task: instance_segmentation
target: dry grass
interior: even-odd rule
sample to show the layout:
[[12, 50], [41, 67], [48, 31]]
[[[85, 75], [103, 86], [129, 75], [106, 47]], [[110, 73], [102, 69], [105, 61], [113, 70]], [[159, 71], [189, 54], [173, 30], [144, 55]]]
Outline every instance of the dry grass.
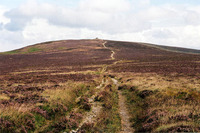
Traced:
[[0, 94], [0, 100], [9, 100], [11, 98], [9, 97], [8, 96], [4, 94]]
[[[72, 109], [77, 106], [75, 101], [77, 97], [79, 97], [85, 94], [93, 95], [89, 93], [95, 93], [92, 88], [96, 85], [92, 83], [80, 82], [67, 81], [69, 82], [64, 82], [56, 84], [45, 82], [44, 84], [38, 83], [30, 83], [29, 86], [32, 87], [46, 88], [42, 91], [38, 91], [26, 92], [26, 89], [23, 96], [21, 92], [12, 94], [16, 97], [10, 100], [9, 101], [11, 93], [7, 94], [2, 93], [0, 96], [0, 102], [7, 101], [10, 103], [8, 105], [0, 104], [0, 114], [1, 118], [0, 120], [4, 123], [0, 123], [1, 125], [0, 132], [14, 132], [12, 131], [21, 132], [29, 131], [40, 132], [44, 132], [54, 130], [54, 124], [71, 113]], [[30, 100], [28, 103], [18, 103], [16, 99], [24, 98], [28, 98], [27, 94], [31, 95], [37, 95], [45, 99], [45, 100], [41, 102], [33, 103], [34, 99], [27, 99]], [[16, 87], [20, 84], [18, 84], [13, 84], [11, 88]], [[9, 128], [8, 126], [9, 122], [11, 124]], [[21, 124], [25, 126], [23, 128]], [[30, 126], [30, 122], [31, 124], [31, 129]]]
[[73, 102], [73, 101], [76, 97], [76, 92], [77, 90], [82, 88], [83, 89], [85, 85], [82, 83], [77, 83], [79, 82], [74, 83], [70, 81], [69, 82], [61, 84], [60, 82], [59, 86], [54, 89], [47, 89], [43, 92], [42, 93], [41, 95], [45, 97], [47, 97], [48, 101], [51, 103], [55, 102], [56, 101], [58, 102], [59, 101], [63, 103], [69, 103]]
[[147, 73], [139, 74], [141, 73], [120, 73], [118, 77], [121, 78], [123, 78], [123, 82], [124, 82], [127, 84], [133, 85], [138, 87], [139, 90], [143, 90], [147, 89], [152, 90], [160, 89], [158, 90], [169, 88], [177, 90], [178, 89], [195, 89], [193, 88], [199, 89], [200, 87], [200, 83], [199, 85], [200, 79], [196, 77], [184, 76], [177, 76], [176, 74], [172, 74], [167, 76], [150, 73], [149, 74]]
[[[69, 132], [80, 124], [82, 117], [90, 111], [93, 113], [94, 102], [98, 102], [98, 107], [102, 105], [98, 114], [96, 114], [98, 118], [94, 123], [89, 123], [85, 125], [86, 131], [93, 130], [90, 132], [118, 132], [121, 126], [119, 114], [118, 97], [116, 89], [113, 85], [113, 81], [109, 81], [113, 70], [117, 78], [127, 86], [122, 89], [127, 98], [127, 103], [131, 116], [131, 121], [136, 131], [147, 132], [156, 132], [199, 131], [200, 119], [200, 108], [199, 104], [200, 100], [200, 79], [198, 73], [200, 56], [171, 53], [135, 43], [107, 41], [106, 47], [115, 51], [106, 50], [101, 44], [105, 41], [96, 39], [97, 40], [69, 41], [64, 41], [48, 42], [9, 52], [6, 54], [16, 54], [14, 55], [2, 55], [1, 58], [1, 68], [0, 73], [8, 75], [0, 76], [0, 132]], [[114, 54], [115, 61], [109, 57]], [[22, 54], [30, 54], [26, 57]], [[154, 73], [146, 73], [148, 72], [156, 72]], [[163, 73], [160, 75], [155, 73]]]
[[47, 72], [56, 71], [54, 70], [30, 70], [26, 71], [16, 72], [11, 73], [15, 75], [16, 74], [21, 74], [30, 73], [43, 72]]
[[136, 60], [120, 60], [115, 62], [114, 61], [114, 65], [119, 64], [128, 63], [139, 62]]
[[[175, 132], [179, 130], [183, 132], [188, 131], [199, 131], [200, 115], [199, 117], [200, 111], [199, 100], [200, 102], [199, 78], [197, 77], [182, 75], [178, 75], [174, 74], [165, 76], [156, 74], [135, 74], [125, 73], [120, 77], [123, 83], [127, 85], [126, 90], [125, 88], [124, 93], [127, 97], [127, 103], [129, 107], [130, 111], [132, 115], [132, 120], [133, 124], [137, 131], [146, 132], [168, 132], [170, 131]], [[149, 92], [149, 95], [146, 95], [143, 91]], [[147, 96], [141, 97], [142, 92]], [[136, 89], [134, 90], [130, 89], [131, 87]]]
[[51, 75], [60, 75], [73, 74], [97, 74], [99, 72], [93, 71], [87, 70], [89, 71], [73, 71], [69, 72], [55, 73], [51, 73]]
[[16, 104], [14, 105], [5, 107], [1, 107], [0, 110], [1, 117], [10, 116], [8, 117], [12, 120], [16, 120], [20, 117], [18, 116], [23, 116], [25, 114], [30, 113], [30, 110], [34, 107], [33, 105], [23, 104]]
[[74, 100], [75, 94], [72, 93], [73, 90], [72, 90], [65, 88], [60, 89], [62, 88], [55, 88], [57, 89], [53, 89], [45, 90], [42, 94], [43, 97], [47, 97], [48, 101], [51, 103], [56, 101], [67, 102], [72, 102], [73, 98]]
[[[188, 126], [189, 127], [190, 126], [194, 127], [196, 126], [192, 124], [194, 123], [188, 122], [180, 122], [176, 123], [166, 124], [161, 125], [153, 131], [151, 132], [161, 132], [166, 131], [166, 130], [171, 128], [183, 126], [184, 124], [184, 126]], [[194, 130], [191, 132], [196, 132]]]

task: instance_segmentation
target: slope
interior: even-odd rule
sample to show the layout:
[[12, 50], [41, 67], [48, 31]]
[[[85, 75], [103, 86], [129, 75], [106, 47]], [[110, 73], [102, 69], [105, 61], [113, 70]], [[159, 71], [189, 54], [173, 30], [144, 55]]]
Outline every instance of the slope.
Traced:
[[1, 116], [0, 121], [0, 131], [5, 132], [100, 132], [155, 132], [200, 131], [198, 126], [200, 109], [199, 101], [200, 63], [200, 55], [176, 52], [171, 51], [139, 43], [104, 40], [94, 39], [96, 40], [67, 40], [42, 43], [20, 49], [16, 51], [7, 52], [0, 55], [0, 112]]

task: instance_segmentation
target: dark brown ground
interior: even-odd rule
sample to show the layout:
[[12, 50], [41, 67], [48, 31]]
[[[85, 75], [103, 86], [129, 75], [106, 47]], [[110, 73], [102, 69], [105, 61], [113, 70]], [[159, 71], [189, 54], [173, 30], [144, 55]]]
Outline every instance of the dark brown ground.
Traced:
[[156, 73], [167, 74], [171, 73], [188, 74], [192, 75], [200, 72], [200, 64], [199, 59], [200, 61], [200, 55], [198, 54], [187, 54], [183, 53], [173, 52], [162, 50], [158, 48], [150, 47], [142, 44], [125, 42], [108, 41], [106, 45], [107, 47], [112, 48], [115, 52], [116, 53], [115, 58], [117, 60], [125, 60], [125, 61], [114, 66], [113, 66], [109, 68], [115, 72], [126, 72], [147, 73], [152, 72]]
[[[112, 64], [113, 62], [110, 58], [110, 49], [105, 49], [102, 45], [102, 40], [78, 40], [80, 41], [72, 40], [67, 41], [63, 41], [40, 44], [31, 47], [38, 47], [42, 49], [42, 51], [33, 53], [5, 55], [0, 55], [0, 75], [7, 74], [13, 72], [18, 72], [26, 70], [29, 71], [34, 70], [45, 70], [47, 69], [56, 72], [82, 71], [94, 69], [95, 70], [99, 67], [94, 65]], [[166, 51], [156, 48], [137, 43], [123, 42], [111, 41], [107, 41], [106, 46], [111, 49], [115, 51], [115, 61], [123, 60], [123, 61], [109, 68], [115, 72], [144, 72], [169, 73], [177, 73], [194, 74], [200, 72], [200, 55], [196, 54], [188, 54]], [[20, 51], [24, 51], [29, 48], [25, 48]]]

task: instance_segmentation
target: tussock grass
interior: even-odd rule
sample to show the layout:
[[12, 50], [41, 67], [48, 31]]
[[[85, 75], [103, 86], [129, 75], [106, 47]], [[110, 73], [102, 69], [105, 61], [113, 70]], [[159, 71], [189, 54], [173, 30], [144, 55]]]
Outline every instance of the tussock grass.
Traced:
[[67, 103], [72, 102], [75, 96], [75, 94], [71, 92], [74, 91], [66, 88], [57, 88], [55, 89], [51, 89], [45, 90], [42, 94], [42, 96], [47, 97], [48, 101], [51, 103], [56, 101], [65, 102]]
[[[199, 80], [198, 78], [187, 76], [181, 76], [181, 77], [174, 75], [169, 76], [165, 76], [153, 74], [146, 74], [142, 75], [138, 74], [133, 77], [127, 75], [127, 79], [122, 79], [122, 82], [127, 86], [123, 89], [123, 93], [127, 98], [127, 104], [132, 118], [131, 120], [136, 131], [141, 132], [177, 132], [179, 131], [184, 132], [188, 131], [189, 132], [199, 132], [200, 115], [200, 108], [199, 104], [200, 98], [199, 83], [198, 85]], [[194, 84], [186, 84], [192, 80]], [[149, 92], [149, 95], [147, 95], [143, 92]], [[142, 92], [147, 96], [143, 97]]]
[[[55, 85], [47, 83], [43, 84], [36, 84], [32, 83], [31, 85], [41, 87], [45, 86], [47, 87], [44, 91], [38, 92], [32, 92], [32, 94], [36, 94], [46, 99], [45, 102], [40, 103], [40, 102], [34, 104], [30, 104], [26, 103], [22, 104], [12, 103], [13, 104], [7, 106], [1, 105], [0, 112], [0, 121], [2, 121], [0, 124], [0, 132], [14, 132], [12, 131], [21, 132], [44, 132], [53, 130], [57, 131], [58, 129], [53, 125], [57, 124], [59, 127], [59, 121], [63, 122], [64, 121], [71, 121], [70, 119], [68, 120], [66, 116], [67, 116], [71, 113], [72, 109], [76, 107], [77, 105], [75, 101], [77, 98], [81, 96], [86, 94], [91, 96], [93, 92], [92, 89], [95, 85], [91, 83], [79, 82], [75, 82], [69, 81], [65, 83], [60, 83]], [[0, 96], [1, 100], [9, 100], [9, 96], [2, 94]], [[17, 97], [20, 97], [20, 94], [16, 94]], [[10, 126], [11, 127], [7, 127], [9, 122]], [[76, 121], [74, 117], [73, 121]], [[71, 124], [76, 124], [77, 122], [73, 123]], [[61, 131], [61, 129], [58, 130]]]
[[200, 79], [199, 80], [198, 75], [196, 76], [187, 76], [174, 74], [168, 75], [160, 75], [152, 73], [122, 73], [117, 75], [119, 78], [123, 78], [123, 82], [124, 82], [129, 85], [133, 85], [138, 87], [139, 90], [143, 90], [147, 89], [152, 90], [159, 90], [168, 88], [175, 89], [192, 89], [196, 88], [198, 90], [200, 87], [200, 83], [199, 85]]
[[16, 104], [14, 105], [5, 107], [1, 107], [0, 110], [0, 119], [2, 123], [0, 123], [1, 124], [0, 128], [0, 132], [24, 132], [23, 128], [24, 130], [26, 127], [27, 131], [28, 129], [33, 130], [34, 128], [34, 117], [32, 113], [30, 113], [30, 112], [33, 107], [32, 105], [28, 105], [24, 104], [20, 105], [21, 104]]
[[8, 117], [12, 120], [17, 120], [19, 116], [26, 114], [29, 112], [30, 112], [30, 111], [33, 107], [32, 105], [22, 104], [23, 105], [17, 104], [14, 105], [5, 107], [1, 107], [0, 109], [0, 113], [1, 117]]
[[[186, 126], [190, 126], [194, 127], [196, 126], [192, 124], [194, 123], [186, 122], [180, 122], [176, 123], [166, 124], [161, 125], [152, 132], [162, 132], [167, 130], [168, 129], [175, 127]], [[195, 132], [194, 129], [193, 132]]]

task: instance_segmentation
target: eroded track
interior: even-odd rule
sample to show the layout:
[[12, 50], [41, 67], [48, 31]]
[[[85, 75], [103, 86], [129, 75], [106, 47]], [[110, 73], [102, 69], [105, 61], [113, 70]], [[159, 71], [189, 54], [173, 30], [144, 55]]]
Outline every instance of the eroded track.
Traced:
[[[119, 106], [119, 112], [121, 120], [121, 129], [120, 133], [133, 133], [134, 131], [132, 127], [131, 128], [130, 117], [126, 104], [126, 100], [124, 96], [123, 96], [121, 91], [119, 90], [118, 89], [119, 85], [119, 84], [118, 80], [117, 80], [113, 78], [111, 78], [113, 82], [114, 86], [115, 84], [115, 89], [117, 89], [118, 91], [119, 102], [118, 104]], [[114, 51], [110, 49], [111, 51], [111, 56], [110, 56], [112, 60], [116, 59], [114, 57], [115, 52]], [[103, 43], [104, 48], [109, 49], [106, 45], [105, 46], [106, 42]]]

